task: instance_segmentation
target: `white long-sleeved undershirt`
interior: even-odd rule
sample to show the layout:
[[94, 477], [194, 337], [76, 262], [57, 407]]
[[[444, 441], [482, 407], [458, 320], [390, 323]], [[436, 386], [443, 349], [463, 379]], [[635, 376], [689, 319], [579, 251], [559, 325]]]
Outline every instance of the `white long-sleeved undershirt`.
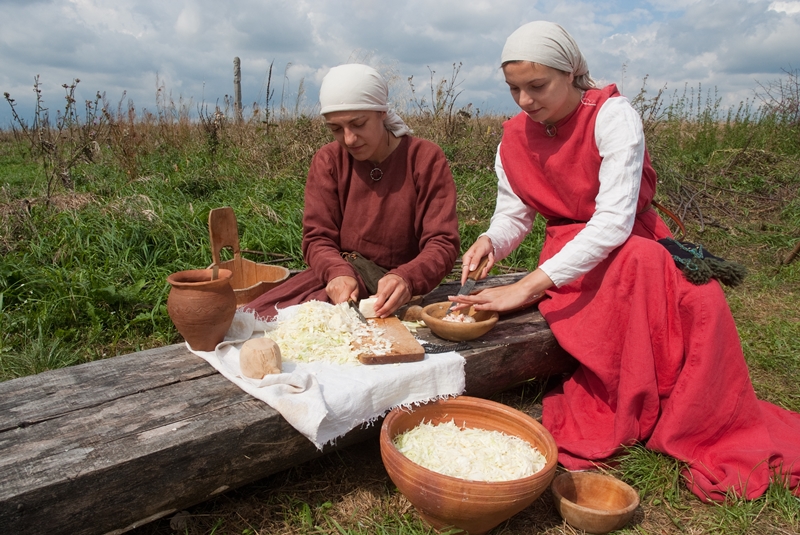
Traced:
[[[540, 266], [557, 287], [569, 283], [594, 268], [629, 237], [635, 220], [643, 166], [645, 143], [641, 119], [625, 97], [610, 97], [598, 111], [595, 127], [595, 141], [602, 160], [599, 172], [600, 187], [595, 199], [596, 209], [586, 226], [555, 255]], [[503, 259], [520, 244], [530, 230], [537, 212], [525, 204], [512, 190], [502, 165], [499, 146], [495, 164], [498, 181], [498, 192], [496, 208], [486, 235], [490, 238], [494, 247], [496, 260]]]

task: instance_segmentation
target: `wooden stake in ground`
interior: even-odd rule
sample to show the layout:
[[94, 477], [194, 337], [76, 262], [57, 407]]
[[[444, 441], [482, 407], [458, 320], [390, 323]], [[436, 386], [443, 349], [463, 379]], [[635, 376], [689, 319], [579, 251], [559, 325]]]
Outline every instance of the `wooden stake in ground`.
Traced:
[[241, 83], [241, 79], [240, 58], [235, 56], [234, 61], [234, 106], [237, 124], [242, 122], [242, 106]]

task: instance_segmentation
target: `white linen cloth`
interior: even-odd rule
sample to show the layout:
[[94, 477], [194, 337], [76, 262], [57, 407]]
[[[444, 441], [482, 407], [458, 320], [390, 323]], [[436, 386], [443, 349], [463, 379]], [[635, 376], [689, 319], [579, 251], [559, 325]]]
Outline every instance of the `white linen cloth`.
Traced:
[[[584, 229], [580, 232], [555, 255], [540, 266], [557, 287], [567, 284], [591, 270], [629, 237], [635, 221], [645, 149], [645, 144], [640, 117], [624, 96], [608, 98], [599, 111], [595, 125], [595, 139], [602, 161], [599, 174], [600, 188], [595, 199], [596, 207], [595, 213]], [[491, 239], [496, 261], [502, 260], [519, 245], [530, 230], [537, 212], [525, 204], [512, 190], [502, 165], [498, 148], [495, 165], [498, 182], [498, 193], [495, 211], [485, 235]]]
[[462, 394], [465, 388], [464, 357], [454, 352], [425, 356], [425, 360], [410, 363], [375, 365], [340, 365], [317, 362], [308, 364], [283, 361], [281, 374], [268, 375], [259, 381], [243, 376], [239, 366], [239, 350], [246, 339], [262, 336], [297, 309], [298, 305], [280, 310], [276, 322], [264, 322], [256, 319], [253, 313], [237, 310], [233, 322], [224, 339], [213, 352], [195, 351], [187, 344], [188, 349], [205, 360], [229, 380], [251, 395], [265, 402], [280, 413], [292, 426], [304, 435], [319, 449], [360, 425], [368, 425], [398, 406], [407, 406]]

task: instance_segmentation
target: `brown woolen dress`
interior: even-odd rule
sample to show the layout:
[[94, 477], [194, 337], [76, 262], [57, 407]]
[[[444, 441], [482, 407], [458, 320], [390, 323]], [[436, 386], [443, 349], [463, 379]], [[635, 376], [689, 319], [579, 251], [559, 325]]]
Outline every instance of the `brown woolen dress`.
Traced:
[[453, 268], [460, 247], [456, 209], [456, 189], [445, 154], [435, 143], [405, 135], [399, 145], [379, 166], [383, 177], [378, 182], [369, 177], [375, 166], [368, 162], [357, 161], [337, 142], [328, 143], [316, 153], [310, 166], [305, 192], [302, 248], [307, 269], [246, 305], [245, 309], [253, 310], [263, 319], [273, 319], [277, 309], [313, 300], [329, 301], [325, 289], [328, 282], [337, 276], [350, 276], [359, 280], [359, 298], [369, 297], [364, 282], [340, 253], [357, 251], [370, 260], [405, 279], [413, 296], [424, 294], [434, 289]]

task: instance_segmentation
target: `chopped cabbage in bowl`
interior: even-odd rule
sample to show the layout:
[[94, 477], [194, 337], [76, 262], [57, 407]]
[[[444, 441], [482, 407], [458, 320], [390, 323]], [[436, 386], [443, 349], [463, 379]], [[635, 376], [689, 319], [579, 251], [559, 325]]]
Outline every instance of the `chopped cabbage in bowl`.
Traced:
[[543, 469], [547, 462], [544, 456], [528, 442], [520, 438], [497, 431], [458, 427], [453, 420], [435, 425], [424, 421], [412, 429], [395, 437], [393, 443], [401, 453], [414, 462], [437, 473], [462, 479], [476, 481], [507, 481], [527, 477]]

